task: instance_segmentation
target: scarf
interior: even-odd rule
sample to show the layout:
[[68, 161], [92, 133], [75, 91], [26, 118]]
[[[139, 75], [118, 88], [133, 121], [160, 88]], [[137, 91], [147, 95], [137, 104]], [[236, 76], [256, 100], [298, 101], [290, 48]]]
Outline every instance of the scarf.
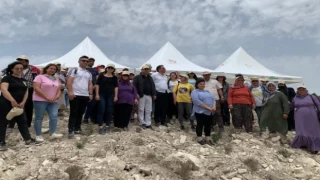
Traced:
[[245, 87], [244, 83], [240, 81], [239, 80], [240, 77], [236, 78], [236, 79], [233, 85], [232, 84], [232, 88], [237, 89]]
[[270, 82], [265, 86], [267, 87], [265, 95], [263, 99], [263, 107], [268, 101], [269, 100], [273, 97], [274, 97], [274, 95], [278, 92], [276, 88], [275, 87], [275, 90], [274, 91], [270, 91], [268, 88], [270, 84], [274, 85], [276, 87], [276, 84], [274, 82]]
[[44, 75], [51, 80], [54, 81], [56, 80], [56, 76], [46, 75], [48, 74]]

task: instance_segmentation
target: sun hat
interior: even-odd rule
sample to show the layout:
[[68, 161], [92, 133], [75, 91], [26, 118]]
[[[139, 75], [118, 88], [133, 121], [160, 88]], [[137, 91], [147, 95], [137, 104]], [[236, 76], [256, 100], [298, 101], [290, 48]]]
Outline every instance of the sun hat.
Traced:
[[179, 76], [187, 78], [189, 78], [187, 74], [182, 73], [180, 74], [179, 75]]
[[302, 88], [306, 89], [306, 86], [302, 84], [300, 85], [299, 86], [298, 84], [297, 89]]
[[107, 64], [106, 68], [107, 66], [107, 68], [110, 67], [115, 68], [115, 65], [113, 64]]
[[151, 69], [152, 69], [152, 68], [151, 64], [144, 64], [147, 66]]
[[20, 115], [25, 111], [21, 108], [16, 107], [12, 108], [9, 112], [6, 117], [7, 120], [11, 120], [15, 117]]
[[277, 84], [285, 84], [285, 81], [281, 80], [277, 82], [279, 83]]
[[130, 73], [129, 71], [128, 71], [122, 71], [122, 75], [128, 75], [129, 77]]
[[149, 65], [145, 64], [146, 65], [143, 65], [141, 69], [151, 69]]
[[16, 60], [25, 60], [29, 61], [29, 58], [28, 57], [24, 55], [20, 55], [19, 58], [18, 56]]
[[253, 77], [252, 76], [251, 81], [259, 81], [259, 78], [257, 77]]
[[211, 73], [207, 71], [206, 71], [201, 74], [203, 75], [211, 75]]

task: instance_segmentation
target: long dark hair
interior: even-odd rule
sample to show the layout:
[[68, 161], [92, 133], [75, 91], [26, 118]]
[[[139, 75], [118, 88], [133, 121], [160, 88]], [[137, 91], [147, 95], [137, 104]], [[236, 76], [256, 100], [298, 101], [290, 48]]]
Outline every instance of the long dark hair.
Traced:
[[16, 61], [14, 62], [9, 64], [6, 69], [5, 71], [5, 75], [12, 75], [13, 73], [12, 69], [17, 65], [22, 65], [22, 66], [24, 65], [20, 62]]
[[224, 76], [217, 76], [216, 79], [218, 82], [219, 77], [223, 77], [223, 80], [222, 85], [223, 87], [226, 83], [226, 77]]
[[[197, 82], [198, 78], [197, 75], [194, 73], [191, 73], [193, 74], [194, 74], [193, 79], [195, 79]], [[188, 75], [188, 76], [190, 80], [190, 75], [189, 74], [191, 74], [190, 72]]]
[[58, 68], [56, 64], [51, 63], [49, 64], [43, 68], [43, 70], [42, 74], [47, 74], [47, 71], [49, 67], [54, 66], [56, 69], [56, 73], [58, 69]]
[[206, 82], [205, 81], [203, 78], [199, 78], [196, 80], [195, 87], [197, 90], [198, 88], [198, 84], [202, 82]]

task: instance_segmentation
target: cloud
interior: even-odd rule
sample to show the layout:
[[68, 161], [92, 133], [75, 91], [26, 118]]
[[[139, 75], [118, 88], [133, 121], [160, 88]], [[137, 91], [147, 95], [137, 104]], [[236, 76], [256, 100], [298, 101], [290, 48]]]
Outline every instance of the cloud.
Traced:
[[129, 1], [125, 0], [91, 0], [93, 1], [59, 0], [52, 1], [46, 0], [35, 1], [31, 0], [26, 0], [22, 3], [18, 0], [3, 0], [0, 6], [0, 23], [4, 25], [0, 27], [0, 43], [13, 38], [19, 38], [45, 36], [49, 36], [68, 29], [75, 34], [84, 27], [86, 33], [95, 33], [101, 37], [114, 38], [122, 42], [131, 42], [149, 45], [155, 43], [162, 43], [163, 39], [173, 40], [176, 45], [182, 45], [213, 44], [219, 41], [227, 40], [234, 37], [247, 37], [271, 35], [275, 37], [285, 37], [289, 36], [296, 39], [307, 38], [312, 38], [315, 43], [319, 42], [320, 37], [319, 33], [320, 29], [319, 24], [320, 14], [318, 1], [314, 0], [309, 1], [305, 0], [298, 1], [286, 0], [281, 1], [275, 0], [263, 1], [241, 0], [237, 1], [231, 0], [220, 1], [206, 0], [178, 1], [164, 1], [152, 0], [148, 1], [140, 0]]

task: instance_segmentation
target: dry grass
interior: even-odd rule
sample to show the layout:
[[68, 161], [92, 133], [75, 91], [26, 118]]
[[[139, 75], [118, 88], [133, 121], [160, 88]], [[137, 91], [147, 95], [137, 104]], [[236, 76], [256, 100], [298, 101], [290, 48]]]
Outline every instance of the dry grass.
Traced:
[[284, 149], [280, 149], [278, 152], [278, 154], [282, 155], [283, 157], [288, 158], [292, 155], [291, 154], [288, 150]]
[[90, 122], [87, 126], [86, 130], [87, 132], [86, 131], [87, 136], [89, 136], [93, 134], [94, 134], [95, 130], [94, 125], [91, 123]]
[[259, 161], [253, 158], [248, 158], [243, 161], [243, 162], [250, 170], [254, 172], [259, 170], [260, 166], [260, 165]]
[[136, 131], [137, 133], [141, 133], [142, 132], [142, 128], [138, 127], [137, 126]]
[[76, 165], [71, 165], [73, 166], [70, 166], [64, 171], [69, 174], [69, 179], [72, 180], [81, 180], [86, 178], [85, 172], [84, 168], [81, 167]]
[[224, 146], [225, 155], [226, 153], [227, 155], [231, 154], [233, 150], [233, 146], [230, 144], [228, 144]]
[[217, 132], [219, 133], [213, 133], [211, 136], [213, 142], [216, 143], [222, 138], [222, 136], [221, 132]]
[[190, 179], [192, 168], [193, 167], [190, 167], [188, 163], [181, 163], [180, 166], [180, 168], [178, 172], [177, 173], [181, 178], [182, 180], [186, 180]]
[[144, 142], [142, 138], [137, 138], [133, 140], [133, 144], [135, 144], [137, 146], [143, 146], [144, 144]]
[[78, 142], [74, 145], [79, 149], [83, 149], [84, 148], [86, 143], [88, 142], [88, 138], [86, 137], [84, 137], [81, 142]]
[[150, 161], [154, 161], [157, 160], [157, 157], [155, 153], [147, 153], [146, 158], [146, 159]]

